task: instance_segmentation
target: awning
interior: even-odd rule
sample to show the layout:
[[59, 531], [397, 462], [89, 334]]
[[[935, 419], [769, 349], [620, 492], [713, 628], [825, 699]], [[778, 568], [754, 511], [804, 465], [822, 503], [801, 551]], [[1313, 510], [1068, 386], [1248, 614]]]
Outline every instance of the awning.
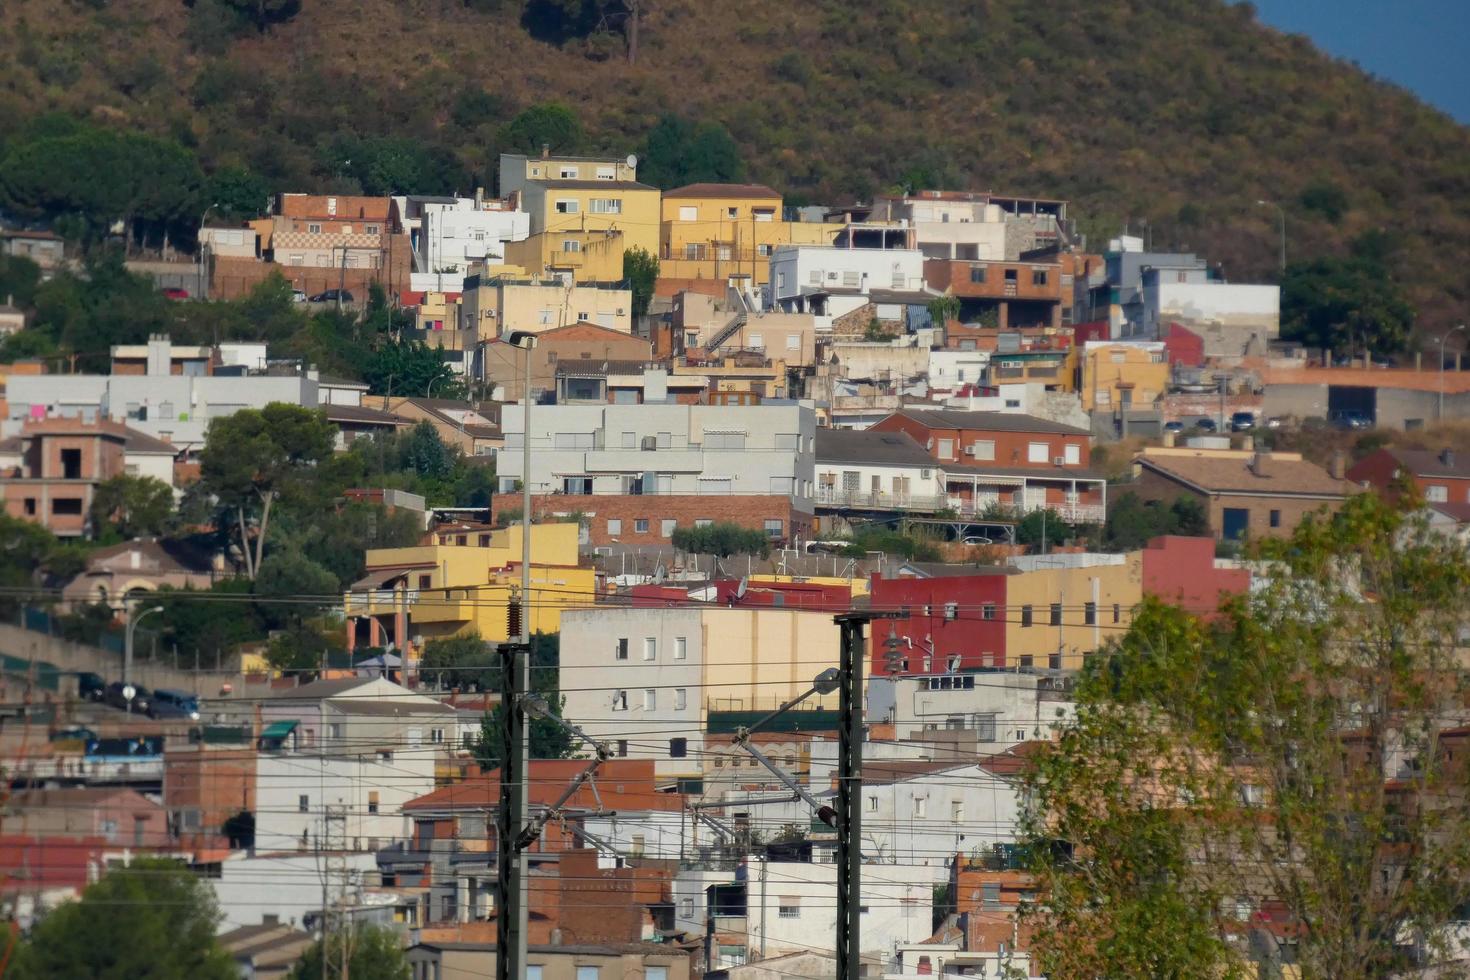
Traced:
[[261, 734], [261, 739], [283, 740], [291, 735], [299, 723], [295, 720], [275, 722], [266, 727]]

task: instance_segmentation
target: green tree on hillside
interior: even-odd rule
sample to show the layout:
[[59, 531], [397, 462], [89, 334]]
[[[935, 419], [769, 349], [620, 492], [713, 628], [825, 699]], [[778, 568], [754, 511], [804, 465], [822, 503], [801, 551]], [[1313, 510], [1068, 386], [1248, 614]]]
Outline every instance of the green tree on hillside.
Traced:
[[1163, 535], [1203, 536], [1209, 534], [1208, 519], [1203, 507], [1195, 498], [1181, 495], [1168, 503], [1144, 502], [1132, 490], [1124, 493], [1112, 503], [1104, 529], [1103, 545], [1110, 551], [1131, 551], [1142, 547], [1152, 538]]
[[720, 557], [729, 557], [740, 554], [764, 557], [770, 553], [770, 538], [761, 531], [745, 528], [732, 522], [717, 522], [701, 526], [687, 527], [681, 526], [674, 529], [671, 542], [675, 548], [689, 553], [714, 555]]
[[1462, 544], [1373, 493], [1351, 497], [1337, 515], [1306, 520], [1289, 540], [1262, 543], [1265, 573], [1249, 594], [1228, 601], [1210, 623], [1154, 600], [1145, 600], [1127, 633], [1090, 659], [1075, 689], [1076, 713], [1024, 777], [1039, 902], [1030, 918], [1043, 973], [1057, 978], [1281, 975], [1280, 935], [1287, 935], [1301, 977], [1355, 980], [1416, 973], [1453, 943], [1470, 875], [1470, 770], [1461, 756], [1463, 695], [1469, 677], [1454, 648], [1464, 620], [1470, 565]]
[[635, 317], [641, 317], [646, 314], [654, 292], [655, 285], [659, 272], [659, 259], [642, 248], [633, 247], [625, 250], [623, 264], [623, 274], [632, 294], [632, 312]]
[[678, 115], [664, 114], [647, 136], [640, 156], [639, 173], [640, 180], [666, 190], [696, 182], [735, 182], [744, 178], [745, 168], [739, 147], [726, 129], [716, 121], [705, 121], [696, 124]]
[[418, 341], [384, 341], [379, 343], [365, 361], [361, 375], [373, 395], [408, 396], [423, 397], [430, 394], [443, 398], [463, 398], [463, 382], [446, 363], [440, 350]]
[[[559, 634], [537, 634], [532, 635], [530, 659], [531, 689], [543, 698], [555, 713], [562, 714], [564, 701], [559, 692]], [[585, 746], [575, 744], [571, 735], [560, 725], [546, 718], [531, 718], [529, 728], [530, 758], [535, 759], [566, 759]], [[500, 763], [499, 749], [501, 706], [497, 705], [482, 720], [481, 730], [472, 748], [478, 764], [486, 770], [497, 768]], [[484, 691], [495, 693], [500, 689], [500, 672], [497, 666], [494, 670], [477, 672]]]
[[101, 482], [94, 492], [91, 510], [94, 536], [99, 536], [103, 530], [108, 530], [120, 541], [142, 536], [157, 536], [164, 533], [174, 512], [173, 487], [155, 478], [126, 475], [120, 475]]
[[215, 207], [212, 213], [224, 219], [237, 221], [255, 218], [266, 213], [270, 203], [270, 189], [266, 180], [258, 174], [240, 167], [226, 167], [215, 171], [206, 182], [206, 196]]
[[497, 143], [501, 151], [531, 155], [539, 154], [544, 146], [557, 153], [574, 153], [580, 150], [584, 140], [582, 127], [575, 113], [565, 105], [553, 102], [533, 105], [522, 111], [498, 132]]
[[1376, 355], [1394, 354], [1405, 347], [1414, 324], [1415, 312], [1384, 260], [1371, 253], [1342, 257], [1327, 257], [1289, 265], [1282, 285], [1281, 302], [1281, 336], [1340, 354], [1363, 350], [1364, 345]]
[[9, 974], [21, 980], [50, 980], [63, 977], [85, 977], [97, 980], [134, 980], [142, 977], [232, 980], [239, 975], [231, 956], [215, 941], [215, 930], [221, 915], [211, 887], [179, 861], [139, 857], [123, 868], [112, 869], [84, 890], [80, 900], [64, 903], [45, 915], [18, 949]]

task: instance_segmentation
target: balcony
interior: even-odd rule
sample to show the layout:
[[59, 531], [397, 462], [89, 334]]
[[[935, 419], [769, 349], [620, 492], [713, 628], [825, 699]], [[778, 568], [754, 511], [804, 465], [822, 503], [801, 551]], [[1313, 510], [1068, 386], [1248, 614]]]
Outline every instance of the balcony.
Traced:
[[947, 509], [952, 506], [950, 497], [943, 495], [919, 495], [878, 491], [846, 490], [827, 485], [818, 485], [814, 503], [821, 506], [843, 509], [886, 510], [896, 510], [931, 513]]

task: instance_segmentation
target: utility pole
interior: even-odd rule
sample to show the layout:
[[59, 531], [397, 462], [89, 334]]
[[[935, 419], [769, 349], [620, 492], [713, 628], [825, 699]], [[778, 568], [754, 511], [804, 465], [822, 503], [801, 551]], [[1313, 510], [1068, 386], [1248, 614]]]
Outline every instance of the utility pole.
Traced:
[[[838, 833], [836, 955], [836, 980], [859, 980], [860, 964], [862, 749], [864, 734], [862, 712], [864, 637], [864, 625], [877, 618], [897, 619], [899, 612], [868, 612], [841, 614], [834, 619], [840, 629], [839, 745], [836, 825]], [[888, 642], [889, 671], [897, 672], [898, 643], [895, 637]]]
[[528, 819], [529, 741], [523, 695], [529, 693], [529, 644], [521, 642], [524, 596], [511, 600], [508, 612], [508, 634], [512, 641], [501, 645], [500, 777], [496, 829], [497, 878], [499, 903], [496, 939], [496, 980], [519, 980], [527, 974], [526, 965], [529, 893], [525, 852], [518, 846]]

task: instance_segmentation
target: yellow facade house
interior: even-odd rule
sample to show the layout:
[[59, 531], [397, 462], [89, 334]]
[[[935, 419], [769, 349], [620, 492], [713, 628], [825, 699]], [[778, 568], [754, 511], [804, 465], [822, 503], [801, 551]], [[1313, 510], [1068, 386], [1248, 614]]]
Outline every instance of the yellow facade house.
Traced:
[[747, 274], [756, 286], [769, 283], [769, 257], [777, 246], [797, 244], [830, 245], [843, 225], [814, 222], [784, 221], [782, 199], [776, 191], [763, 185], [696, 183], [664, 193], [659, 236], [660, 277], [676, 279], [716, 279]]
[[575, 283], [556, 279], [523, 279], [471, 276], [466, 279], [461, 305], [464, 330], [475, 330], [479, 340], [485, 341], [503, 338], [513, 331], [539, 333], [579, 323], [586, 323], [623, 333], [632, 332], [632, 298], [630, 290]]
[[1131, 552], [1123, 555], [1077, 554], [1042, 555], [1016, 560], [1023, 570], [1006, 578], [1006, 656], [1008, 665], [1070, 670], [1081, 668], [1085, 655], [1099, 650], [1108, 639], [1121, 635], [1142, 597], [1142, 552]]
[[[365, 574], [343, 598], [350, 647], [391, 645], [395, 651], [406, 651], [405, 666], [411, 669], [427, 641], [476, 632], [489, 643], [508, 640], [508, 602], [513, 594], [519, 594], [522, 528], [517, 525], [467, 536], [465, 545], [436, 544], [367, 551]], [[596, 594], [595, 570], [578, 566], [578, 524], [541, 524], [532, 527], [531, 593], [527, 604], [532, 632], [559, 632], [562, 611], [591, 604]]]
[[593, 180], [530, 180], [518, 191], [520, 207], [531, 215], [528, 240], [507, 247], [506, 262], [526, 268], [532, 275], [567, 273], [578, 282], [610, 282], [622, 280], [623, 254], [629, 248], [640, 248], [652, 255], [658, 255], [660, 191], [637, 181]]
[[1166, 392], [1170, 374], [1170, 367], [1163, 342], [1087, 342], [1080, 351], [1078, 389], [1084, 411], [1100, 410], [1105, 412], [1131, 408], [1148, 409]]

